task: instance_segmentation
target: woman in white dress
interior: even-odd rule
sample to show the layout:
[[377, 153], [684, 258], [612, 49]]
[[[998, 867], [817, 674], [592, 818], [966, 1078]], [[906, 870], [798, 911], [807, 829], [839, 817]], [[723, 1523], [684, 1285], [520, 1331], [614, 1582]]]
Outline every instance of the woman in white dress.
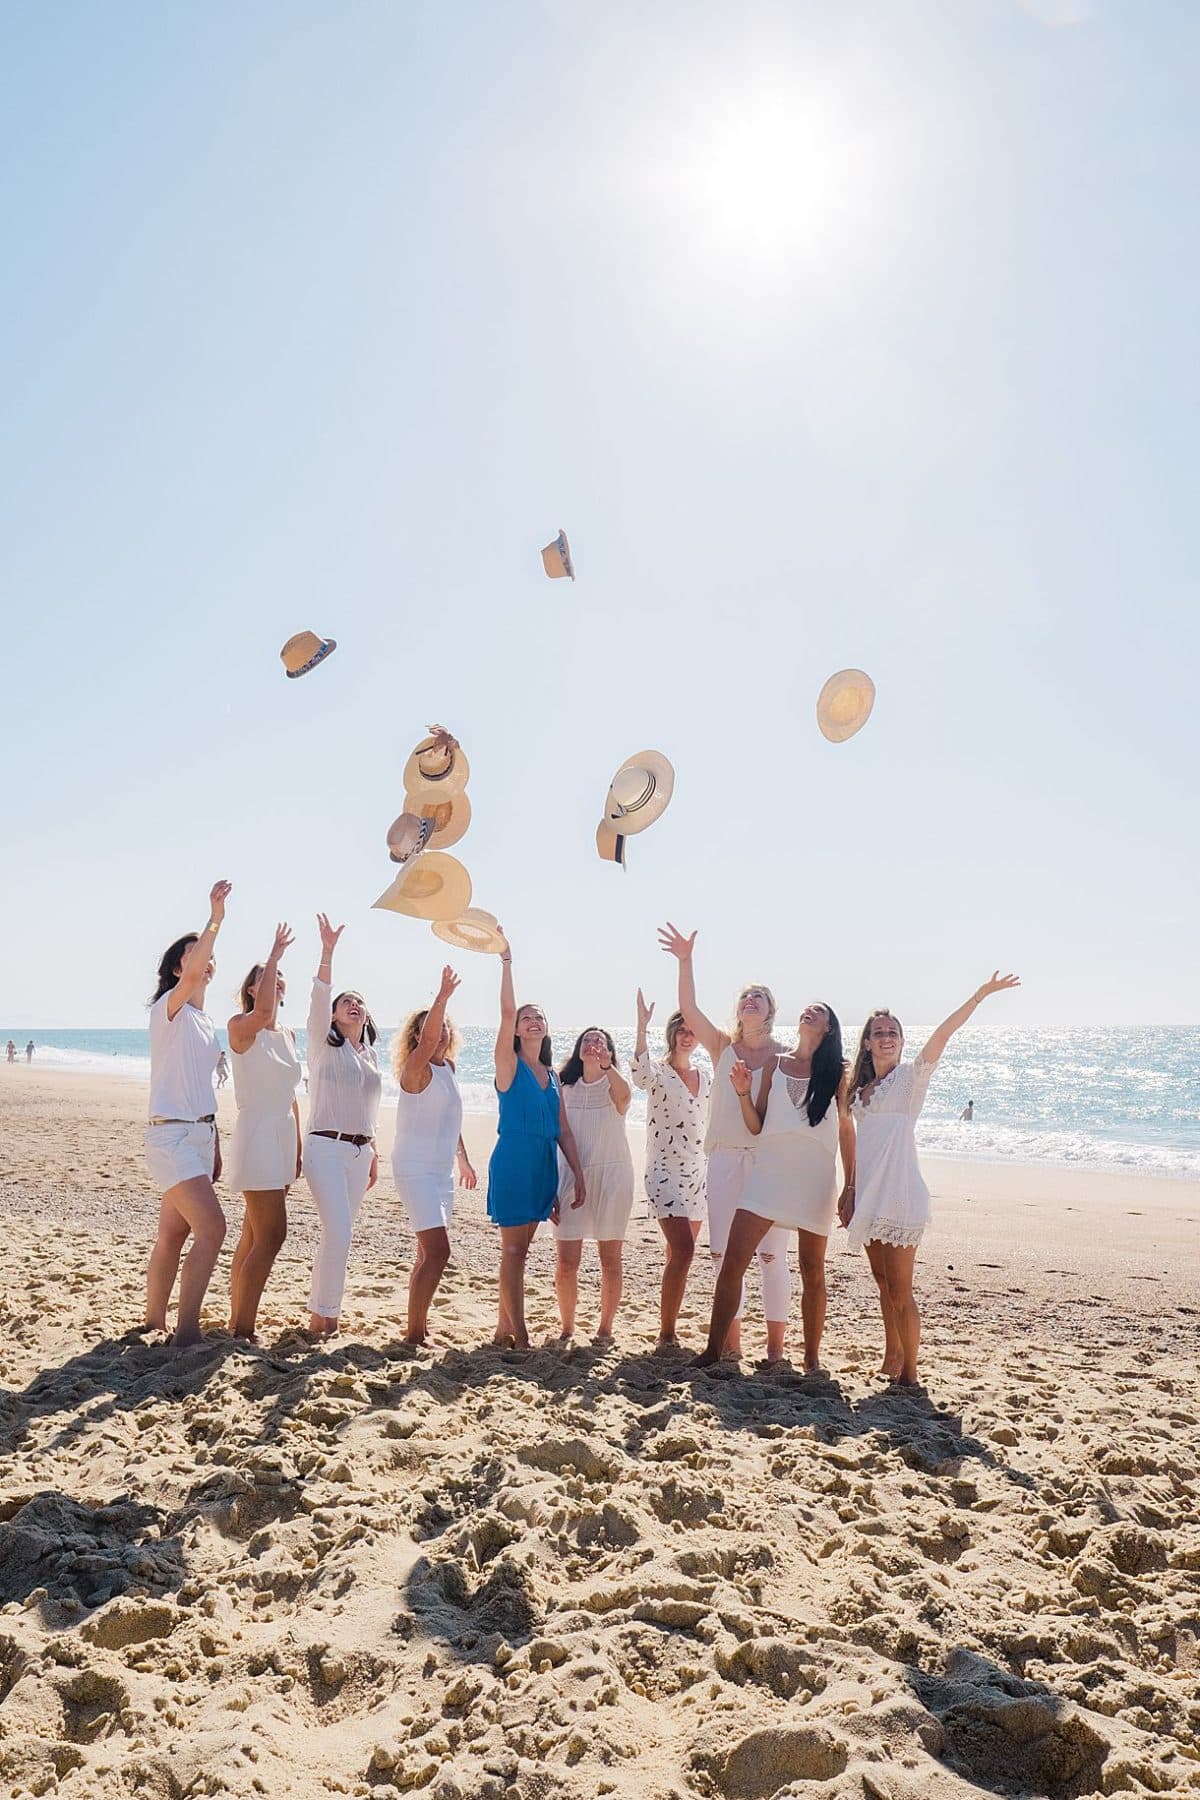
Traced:
[[[788, 1048], [773, 1035], [776, 1006], [772, 991], [763, 984], [747, 985], [738, 995], [732, 1031], [723, 1031], [701, 1012], [696, 1001], [693, 954], [696, 932], [686, 937], [670, 924], [659, 930], [660, 947], [679, 960], [678, 1007], [714, 1065], [704, 1148], [707, 1154], [706, 1193], [710, 1253], [715, 1274], [719, 1277], [733, 1219], [752, 1165], [756, 1139], [747, 1128], [729, 1077], [734, 1061], [741, 1060], [751, 1072], [753, 1097], [763, 1069]], [[767, 1340], [765, 1363], [772, 1364], [783, 1357], [791, 1295], [788, 1231], [780, 1227], [766, 1234], [757, 1248]], [[730, 1356], [740, 1355], [743, 1291], [724, 1347]]]
[[321, 1225], [309, 1299], [311, 1331], [318, 1335], [332, 1335], [338, 1328], [354, 1221], [369, 1189], [376, 1184], [378, 1169], [375, 1134], [381, 1095], [381, 1076], [374, 1047], [378, 1031], [361, 995], [351, 990], [332, 996], [332, 959], [343, 927], [333, 928], [324, 914], [317, 915], [323, 952], [313, 987], [307, 1027], [307, 1056], [309, 1071], [309, 1114], [303, 1164]]
[[795, 1047], [766, 1066], [754, 1097], [751, 1072], [742, 1060], [735, 1061], [729, 1077], [748, 1131], [757, 1140], [755, 1157], [732, 1222], [726, 1253], [715, 1291], [708, 1345], [696, 1361], [701, 1367], [719, 1361], [738, 1302], [744, 1273], [758, 1245], [772, 1227], [797, 1230], [801, 1276], [805, 1371], [818, 1372], [826, 1308], [824, 1265], [828, 1238], [834, 1227], [837, 1212], [836, 1157], [840, 1146], [846, 1182], [854, 1177], [854, 1135], [846, 1110], [845, 1075], [840, 1022], [826, 1002], [808, 1004], [800, 1016]]
[[874, 1011], [864, 1025], [849, 1082], [850, 1107], [857, 1129], [857, 1169], [839, 1205], [839, 1218], [847, 1228], [851, 1248], [864, 1247], [879, 1291], [885, 1338], [882, 1372], [901, 1388], [916, 1388], [921, 1317], [912, 1291], [916, 1252], [930, 1215], [930, 1196], [919, 1167], [914, 1128], [924, 1103], [932, 1073], [950, 1038], [991, 994], [1020, 986], [1019, 977], [996, 973], [938, 1027], [912, 1064], [902, 1064], [904, 1037], [899, 1020], [887, 1008]]
[[406, 1342], [418, 1346], [427, 1340], [429, 1307], [450, 1257], [449, 1229], [453, 1210], [455, 1169], [464, 1189], [475, 1189], [477, 1179], [461, 1136], [463, 1104], [454, 1068], [459, 1038], [445, 1010], [460, 981], [449, 965], [443, 969], [440, 987], [431, 1007], [413, 1013], [396, 1036], [392, 1062], [399, 1087], [392, 1165], [395, 1188], [407, 1210], [418, 1249], [409, 1283]]
[[665, 1028], [667, 1056], [660, 1061], [649, 1058], [647, 1031], [654, 1009], [637, 990], [637, 1035], [631, 1077], [633, 1084], [647, 1093], [645, 1190], [665, 1240], [666, 1258], [660, 1296], [660, 1328], [656, 1349], [665, 1350], [677, 1345], [677, 1321], [705, 1212], [706, 1188], [703, 1144], [711, 1081], [707, 1070], [691, 1066], [697, 1036], [678, 1009], [668, 1017]]
[[[171, 1342], [180, 1347], [201, 1341], [200, 1310], [225, 1234], [225, 1219], [213, 1185], [222, 1173], [213, 1078], [219, 1053], [214, 1024], [203, 1005], [215, 970], [214, 947], [232, 884], [219, 880], [210, 891], [208, 920], [202, 932], [185, 934], [168, 947], [161, 958], [149, 1019], [151, 1065], [149, 1119], [144, 1138], [146, 1162], [161, 1196], [158, 1230], [147, 1276], [147, 1327], [165, 1331], [167, 1309], [177, 1273], [180, 1277], [176, 1327]], [[180, 1272], [180, 1258], [189, 1234], [193, 1241]]]
[[241, 1236], [232, 1261], [230, 1334], [254, 1341], [260, 1299], [286, 1235], [286, 1202], [288, 1187], [301, 1175], [301, 1136], [297, 1092], [301, 1078], [301, 1064], [293, 1033], [277, 1024], [287, 985], [278, 964], [293, 940], [288, 925], [280, 924], [266, 962], [252, 966], [241, 987], [241, 1011], [227, 1022], [238, 1113], [230, 1144], [228, 1176], [232, 1188], [243, 1195], [245, 1208]]
[[617, 1066], [614, 1040], [605, 1029], [593, 1027], [582, 1032], [559, 1075], [564, 1108], [576, 1146], [586, 1192], [584, 1205], [574, 1206], [575, 1177], [560, 1148], [559, 1216], [554, 1226], [557, 1245], [556, 1286], [560, 1315], [560, 1343], [569, 1343], [574, 1333], [578, 1294], [578, 1274], [584, 1240], [596, 1240], [600, 1262], [600, 1319], [593, 1341], [598, 1344], [610, 1343], [621, 1295], [623, 1242], [633, 1204], [634, 1174], [624, 1121], [633, 1093]]

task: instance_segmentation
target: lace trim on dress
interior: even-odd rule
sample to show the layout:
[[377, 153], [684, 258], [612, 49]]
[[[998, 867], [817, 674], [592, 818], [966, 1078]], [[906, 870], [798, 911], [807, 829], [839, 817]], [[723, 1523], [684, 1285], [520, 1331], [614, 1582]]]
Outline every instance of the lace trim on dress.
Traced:
[[806, 1102], [809, 1085], [809, 1079], [785, 1074], [788, 1095], [796, 1110], [802, 1110]]
[[855, 1097], [854, 1104], [859, 1106], [863, 1110], [870, 1110], [873, 1101], [893, 1080], [898, 1073], [903, 1064], [899, 1062], [893, 1069], [876, 1083], [869, 1097], [865, 1097], [861, 1090]]
[[870, 1225], [862, 1241], [866, 1243], [876, 1242], [895, 1247], [910, 1247], [920, 1244], [925, 1229], [924, 1225], [885, 1220], [876, 1220]]

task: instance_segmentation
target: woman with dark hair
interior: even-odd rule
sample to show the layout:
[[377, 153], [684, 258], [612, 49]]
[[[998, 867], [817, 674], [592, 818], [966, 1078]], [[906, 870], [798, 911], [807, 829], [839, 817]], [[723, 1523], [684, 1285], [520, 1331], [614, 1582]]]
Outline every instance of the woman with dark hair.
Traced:
[[698, 1038], [679, 1009], [668, 1017], [665, 1028], [667, 1055], [660, 1061], [650, 1059], [646, 1033], [655, 1008], [638, 989], [636, 998], [637, 1032], [631, 1075], [633, 1084], [647, 1092], [647, 1148], [644, 1180], [647, 1197], [665, 1239], [666, 1257], [660, 1296], [660, 1327], [656, 1350], [667, 1350], [677, 1345], [676, 1326], [705, 1210], [706, 1189], [703, 1138], [711, 1082], [707, 1070], [693, 1067], [691, 1060]]
[[[660, 947], [678, 959], [678, 1002], [685, 1019], [714, 1066], [704, 1147], [707, 1157], [706, 1187], [709, 1245], [714, 1270], [719, 1278], [731, 1225], [753, 1162], [756, 1139], [747, 1128], [729, 1077], [734, 1061], [741, 1059], [751, 1072], [754, 1095], [763, 1069], [788, 1048], [774, 1037], [776, 1002], [770, 989], [762, 984], [749, 984], [738, 994], [732, 1028], [725, 1032], [704, 1015], [697, 1005], [693, 961], [696, 931], [686, 937], [670, 924], [659, 930]], [[765, 1234], [757, 1250], [766, 1328], [766, 1363], [782, 1358], [791, 1298], [790, 1239], [783, 1227]], [[730, 1326], [726, 1351], [733, 1356], [740, 1354], [742, 1296]]]
[[[186, 933], [167, 948], [159, 962], [156, 990], [150, 1004], [149, 1029], [151, 1060], [149, 1122], [144, 1139], [146, 1162], [161, 1195], [159, 1223], [147, 1277], [147, 1328], [165, 1331], [167, 1309], [177, 1273], [180, 1277], [176, 1327], [171, 1342], [180, 1347], [201, 1341], [200, 1310], [227, 1228], [214, 1185], [221, 1171], [214, 1079], [219, 1050], [214, 1024], [203, 1005], [215, 968], [213, 950], [232, 884], [219, 880], [210, 891], [208, 920], [201, 934]], [[180, 1258], [189, 1234], [194, 1239], [180, 1271]]]
[[586, 1185], [558, 1079], [552, 1069], [552, 1045], [543, 1011], [534, 1004], [516, 1005], [509, 949], [501, 954], [500, 1022], [494, 1051], [495, 1083], [499, 1101], [498, 1137], [489, 1162], [487, 1212], [502, 1234], [496, 1344], [527, 1349], [529, 1342], [524, 1313], [524, 1275], [528, 1251], [540, 1223], [549, 1218], [556, 1223], [559, 1215], [557, 1148], [575, 1177], [573, 1208], [581, 1208], [586, 1200]]
[[254, 1340], [258, 1308], [265, 1285], [286, 1236], [286, 1201], [288, 1188], [301, 1174], [301, 1134], [297, 1093], [302, 1073], [294, 1034], [277, 1023], [287, 986], [279, 967], [281, 956], [294, 940], [287, 924], [277, 925], [268, 959], [251, 967], [240, 989], [241, 1011], [227, 1021], [238, 1115], [231, 1139], [228, 1176], [232, 1189], [243, 1194], [245, 1209], [241, 1236], [234, 1254], [231, 1272], [231, 1335]]
[[361, 995], [351, 989], [332, 997], [331, 980], [333, 954], [344, 927], [332, 928], [325, 914], [317, 914], [323, 953], [313, 985], [307, 1028], [307, 1056], [309, 1072], [309, 1116], [304, 1158], [306, 1177], [322, 1224], [310, 1290], [310, 1328], [316, 1335], [331, 1335], [338, 1329], [354, 1220], [378, 1173], [375, 1133], [381, 1094], [381, 1077], [375, 1049], [378, 1031]]
[[573, 1337], [578, 1299], [578, 1276], [584, 1240], [596, 1240], [600, 1264], [600, 1317], [593, 1341], [601, 1346], [610, 1343], [623, 1285], [622, 1256], [624, 1238], [633, 1204], [634, 1172], [624, 1121], [633, 1092], [619, 1070], [614, 1040], [604, 1028], [590, 1027], [580, 1034], [570, 1055], [559, 1071], [564, 1104], [587, 1187], [584, 1206], [563, 1205], [574, 1197], [575, 1177], [565, 1164], [560, 1171], [558, 1219], [555, 1226], [557, 1254], [555, 1283], [560, 1315], [560, 1344], [569, 1344]]
[[699, 1367], [719, 1361], [737, 1305], [742, 1279], [756, 1248], [772, 1226], [797, 1230], [801, 1273], [805, 1371], [817, 1372], [826, 1305], [824, 1263], [828, 1238], [836, 1219], [835, 1162], [840, 1143], [846, 1184], [854, 1179], [854, 1136], [845, 1105], [845, 1071], [839, 1020], [827, 1003], [811, 1003], [800, 1015], [795, 1048], [766, 1066], [756, 1098], [751, 1096], [751, 1072], [743, 1061], [735, 1061], [729, 1078], [749, 1133], [757, 1139], [757, 1151], [732, 1222], [725, 1258], [716, 1286], [707, 1348], [696, 1360]]
[[418, 1346], [427, 1340], [429, 1308], [451, 1254], [448, 1232], [453, 1212], [455, 1161], [463, 1188], [474, 1189], [477, 1179], [461, 1136], [463, 1104], [454, 1069], [459, 1038], [445, 1010], [460, 981], [453, 969], [446, 965], [433, 1004], [412, 1014], [395, 1038], [393, 1065], [399, 1088], [392, 1165], [395, 1187], [407, 1210], [418, 1248], [409, 1284], [406, 1342]]
[[879, 1294], [886, 1338], [881, 1372], [902, 1388], [916, 1388], [921, 1319], [912, 1289], [916, 1252], [930, 1215], [930, 1196], [920, 1170], [914, 1127], [923, 1107], [932, 1073], [952, 1035], [966, 1023], [987, 996], [1020, 986], [1019, 977], [997, 972], [935, 1030], [913, 1063], [902, 1064], [904, 1037], [900, 1021], [887, 1009], [876, 1009], [864, 1024], [848, 1085], [851, 1111], [858, 1132], [858, 1163], [837, 1210], [852, 1248], [865, 1248]]

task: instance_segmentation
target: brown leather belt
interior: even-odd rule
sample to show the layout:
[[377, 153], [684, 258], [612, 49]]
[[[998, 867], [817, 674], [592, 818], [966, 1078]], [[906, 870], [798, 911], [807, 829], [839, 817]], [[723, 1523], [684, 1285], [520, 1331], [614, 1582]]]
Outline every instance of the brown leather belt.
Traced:
[[375, 1141], [368, 1135], [342, 1133], [331, 1130], [311, 1130], [309, 1135], [350, 1143], [360, 1148]]

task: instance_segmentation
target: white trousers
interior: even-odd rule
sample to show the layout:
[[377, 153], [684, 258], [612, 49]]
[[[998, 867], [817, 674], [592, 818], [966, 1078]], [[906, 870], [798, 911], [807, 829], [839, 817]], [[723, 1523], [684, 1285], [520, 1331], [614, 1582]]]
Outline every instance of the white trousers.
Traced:
[[[707, 1197], [709, 1245], [714, 1271], [719, 1273], [734, 1216], [739, 1204], [752, 1163], [753, 1151], [734, 1148], [716, 1148], [709, 1154], [707, 1165]], [[786, 1322], [789, 1316], [792, 1286], [789, 1258], [791, 1231], [786, 1227], [772, 1226], [760, 1242], [757, 1253], [761, 1276], [764, 1319], [771, 1323]], [[741, 1318], [744, 1305], [744, 1285], [737, 1316]]]
[[321, 1231], [313, 1268], [309, 1302], [310, 1311], [328, 1319], [340, 1317], [353, 1225], [365, 1197], [373, 1153], [371, 1145], [359, 1146], [310, 1134], [304, 1139], [304, 1173], [320, 1218]]

